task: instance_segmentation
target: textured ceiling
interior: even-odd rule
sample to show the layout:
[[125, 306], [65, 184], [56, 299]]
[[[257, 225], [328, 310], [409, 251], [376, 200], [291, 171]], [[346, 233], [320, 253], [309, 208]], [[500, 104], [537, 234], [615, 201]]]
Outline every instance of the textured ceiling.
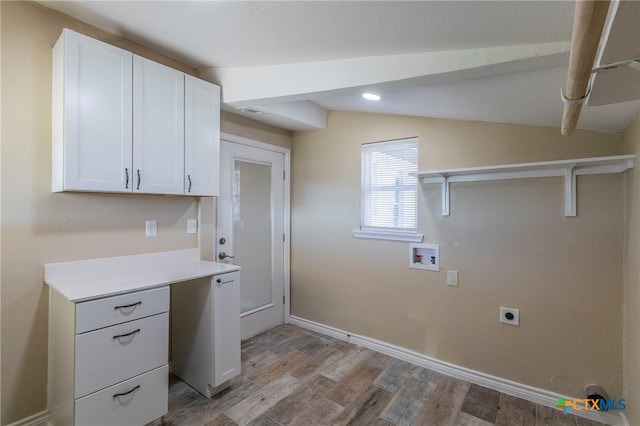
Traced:
[[[322, 1], [71, 1], [55, 2], [41, 1], [44, 5], [145, 45], [200, 69], [202, 77], [221, 84], [225, 109], [261, 111], [252, 118], [294, 129], [321, 128], [327, 110], [368, 111], [393, 114], [529, 124], [559, 127], [562, 113], [559, 91], [565, 80], [574, 3], [562, 1], [420, 1], [416, 2]], [[628, 126], [640, 110], [640, 102], [585, 108], [577, 128], [604, 131], [622, 131]], [[382, 102], [365, 104], [359, 96], [364, 88], [383, 94]], [[636, 40], [632, 34], [630, 42], [640, 44], [640, 32]]]

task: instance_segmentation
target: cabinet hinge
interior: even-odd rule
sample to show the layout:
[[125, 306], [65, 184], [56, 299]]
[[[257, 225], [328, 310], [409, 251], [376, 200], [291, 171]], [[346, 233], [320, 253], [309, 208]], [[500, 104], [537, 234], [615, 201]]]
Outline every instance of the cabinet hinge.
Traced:
[[283, 242], [287, 241], [286, 240], [286, 234], [283, 233]]
[[285, 297], [283, 294], [283, 304], [285, 304]]
[[286, 171], [283, 171], [283, 180], [286, 180]]

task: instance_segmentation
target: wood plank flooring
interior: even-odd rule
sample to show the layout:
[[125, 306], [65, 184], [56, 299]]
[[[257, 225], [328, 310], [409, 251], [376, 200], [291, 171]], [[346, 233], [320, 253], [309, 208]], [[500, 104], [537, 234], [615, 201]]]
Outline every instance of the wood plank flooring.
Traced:
[[242, 375], [232, 380], [232, 386], [209, 400], [172, 375], [170, 383], [168, 414], [147, 426], [168, 426], [187, 425], [200, 426], [363, 425], [486, 426], [547, 425], [594, 426], [602, 424], [568, 414], [454, 378], [342, 341], [325, 336], [291, 325], [282, 325], [242, 343]]

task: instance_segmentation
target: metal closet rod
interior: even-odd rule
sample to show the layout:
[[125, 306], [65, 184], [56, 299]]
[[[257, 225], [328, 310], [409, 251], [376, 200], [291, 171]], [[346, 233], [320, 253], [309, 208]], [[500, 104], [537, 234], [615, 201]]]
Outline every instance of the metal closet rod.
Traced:
[[610, 1], [590, 0], [580, 0], [575, 2], [575, 8], [569, 64], [566, 89], [563, 96], [564, 106], [561, 129], [561, 133], [566, 136], [571, 135], [575, 130], [582, 107], [582, 103], [588, 94], [587, 90], [599, 44], [608, 12]]

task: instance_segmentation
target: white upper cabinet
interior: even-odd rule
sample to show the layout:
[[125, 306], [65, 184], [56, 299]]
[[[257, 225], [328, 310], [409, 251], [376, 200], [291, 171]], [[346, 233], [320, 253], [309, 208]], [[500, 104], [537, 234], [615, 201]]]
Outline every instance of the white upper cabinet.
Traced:
[[134, 192], [165, 194], [182, 194], [184, 190], [184, 73], [134, 55], [133, 66], [133, 146]]
[[185, 74], [185, 154], [184, 193], [188, 195], [207, 196], [219, 196], [219, 163], [220, 139], [219, 135], [220, 97], [220, 87]]
[[132, 165], [132, 53], [65, 29], [53, 50], [53, 176], [52, 191], [76, 190], [85, 191], [131, 192], [130, 184]]
[[220, 90], [217, 86], [65, 28], [53, 50], [53, 108], [52, 191], [67, 191], [127, 192], [153, 194], [180, 194], [198, 196], [217, 196], [219, 191], [218, 175], [219, 171]]

